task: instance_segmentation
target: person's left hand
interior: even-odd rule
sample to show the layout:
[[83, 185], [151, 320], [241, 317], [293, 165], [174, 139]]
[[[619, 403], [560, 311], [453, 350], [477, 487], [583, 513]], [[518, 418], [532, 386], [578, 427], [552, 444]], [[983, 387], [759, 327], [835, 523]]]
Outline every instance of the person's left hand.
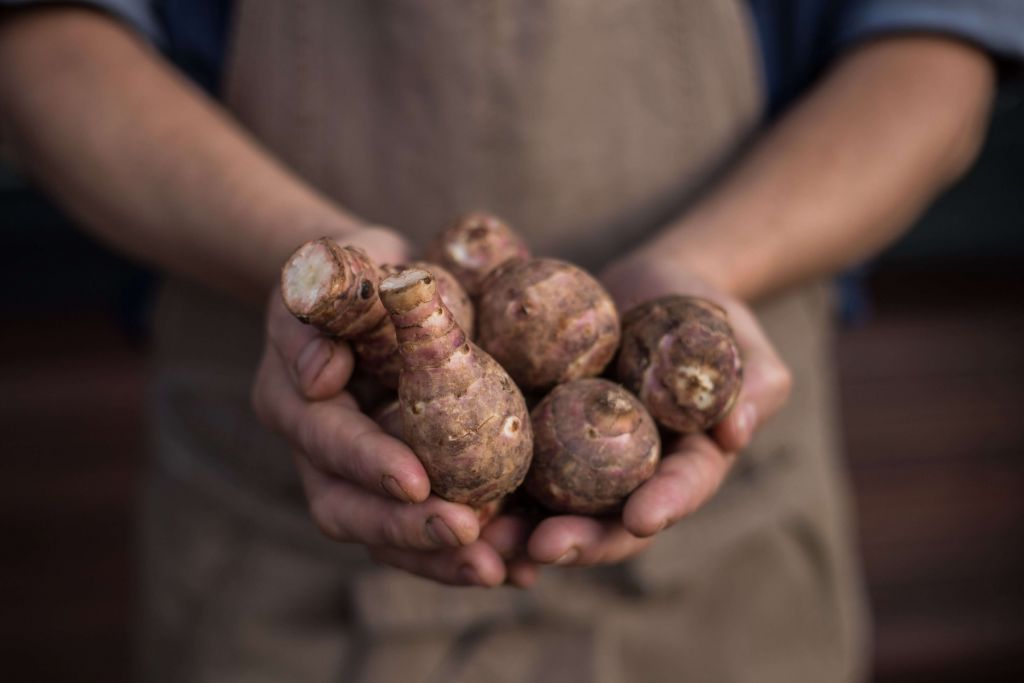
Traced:
[[715, 302], [725, 308], [745, 363], [742, 390], [731, 412], [709, 433], [677, 437], [663, 443], [663, 454], [655, 475], [633, 492], [627, 500], [620, 518], [605, 519], [568, 515], [550, 517], [541, 522], [527, 540], [528, 557], [536, 563], [577, 566], [613, 563], [627, 559], [647, 547], [659, 532], [700, 508], [718, 490], [736, 459], [736, 453], [748, 445], [757, 427], [784, 405], [790, 391], [791, 376], [748, 307], [677, 264], [656, 256], [639, 254], [610, 265], [601, 278], [623, 314], [633, 306], [661, 296], [673, 294], [699, 296]]

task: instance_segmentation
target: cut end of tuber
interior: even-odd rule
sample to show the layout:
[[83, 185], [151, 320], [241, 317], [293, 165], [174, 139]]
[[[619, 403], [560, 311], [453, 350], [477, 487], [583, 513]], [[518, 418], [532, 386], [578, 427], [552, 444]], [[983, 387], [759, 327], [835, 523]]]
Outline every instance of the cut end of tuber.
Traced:
[[409, 269], [390, 276], [381, 283], [380, 290], [381, 299], [388, 310], [393, 313], [405, 313], [423, 304], [431, 301], [436, 295], [436, 286], [432, 275], [428, 271], [417, 269]]
[[281, 271], [281, 293], [285, 306], [299, 320], [313, 325], [325, 333], [347, 339], [353, 338], [374, 328], [386, 315], [376, 293], [379, 274], [376, 266], [362, 250], [354, 247], [341, 246], [333, 238], [324, 237], [303, 244], [288, 259]]
[[282, 270], [281, 283], [284, 302], [289, 311], [298, 318], [308, 318], [318, 307], [323, 305], [323, 299], [331, 295], [334, 288], [343, 287], [346, 274], [332, 251], [326, 237], [303, 244], [288, 260]]

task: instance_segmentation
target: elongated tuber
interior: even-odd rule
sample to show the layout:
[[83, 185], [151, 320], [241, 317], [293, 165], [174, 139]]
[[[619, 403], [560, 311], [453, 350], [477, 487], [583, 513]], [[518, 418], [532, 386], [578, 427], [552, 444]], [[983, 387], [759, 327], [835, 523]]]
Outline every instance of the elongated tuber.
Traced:
[[524, 259], [529, 257], [529, 250], [523, 238], [499, 218], [485, 212], [474, 212], [462, 216], [442, 232], [428, 245], [427, 256], [429, 261], [439, 263], [453, 274], [471, 297], [478, 297], [483, 291], [485, 278], [503, 263], [511, 259]]
[[533, 453], [532, 431], [523, 397], [507, 373], [487, 354], [472, 343], [440, 299], [434, 278], [425, 270], [407, 270], [383, 280], [379, 292], [396, 330], [403, 365], [398, 388], [404, 440], [423, 462], [434, 493], [446, 499], [479, 507], [514, 490], [524, 479]]
[[[378, 296], [377, 289], [382, 278], [400, 269], [396, 266], [374, 264], [359, 248], [342, 246], [329, 236], [303, 244], [289, 259], [281, 271], [282, 294], [286, 307], [300, 320], [311, 324], [324, 333], [350, 341], [363, 369], [388, 388], [396, 388], [401, 364], [393, 326]], [[474, 327], [474, 313], [469, 298], [453, 276], [438, 265], [417, 263], [437, 277], [439, 294], [462, 327], [472, 335]]]
[[324, 333], [345, 339], [352, 339], [369, 332], [388, 316], [377, 295], [380, 274], [378, 268], [361, 249], [339, 245], [333, 238], [324, 237], [304, 244], [295, 251], [282, 268], [281, 281], [282, 296], [287, 309], [300, 321], [311, 324]]
[[535, 445], [534, 457], [525, 484], [526, 493], [550, 510], [561, 513], [591, 515], [605, 514], [616, 510], [631, 492], [654, 474], [660, 454], [660, 441], [656, 424], [639, 400], [618, 384], [602, 379], [582, 379], [557, 386], [532, 411]]
[[[399, 440], [404, 440], [404, 434], [401, 402], [396, 399], [383, 405], [373, 414], [373, 418], [385, 433]], [[501, 497], [487, 502], [475, 507], [479, 524], [484, 526], [496, 517], [502, 509], [505, 498]]]
[[617, 366], [618, 376], [623, 385], [638, 395], [658, 423], [679, 433], [693, 433], [707, 430], [719, 422], [733, 406], [742, 385], [742, 363], [740, 353], [724, 309], [706, 300], [692, 297], [672, 296], [654, 300], [631, 309], [624, 317], [622, 345]]
[[598, 375], [613, 357], [620, 338], [619, 318], [613, 300], [595, 279], [574, 265], [554, 259], [509, 260], [487, 279], [487, 288], [477, 303], [478, 343], [501, 364], [521, 387], [530, 390], [544, 389], [579, 378]]

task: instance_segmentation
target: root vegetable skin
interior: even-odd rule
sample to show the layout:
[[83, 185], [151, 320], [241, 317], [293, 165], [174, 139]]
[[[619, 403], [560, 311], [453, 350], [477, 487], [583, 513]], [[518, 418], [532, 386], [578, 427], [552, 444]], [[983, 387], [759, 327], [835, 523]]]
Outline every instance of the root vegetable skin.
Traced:
[[658, 423], [667, 428], [685, 434], [705, 431], [719, 422], [732, 408], [742, 385], [742, 359], [724, 309], [706, 300], [690, 297], [675, 296], [658, 299], [631, 309], [624, 318], [622, 344], [617, 365], [618, 377], [625, 387], [636, 393]]
[[529, 261], [517, 260], [507, 262], [487, 279], [485, 291], [477, 302], [478, 343], [503, 366], [520, 386], [528, 390], [541, 390], [576, 379], [598, 375], [614, 356], [620, 337], [619, 317], [611, 297], [595, 279], [574, 265], [554, 259], [534, 259]]
[[591, 515], [608, 514], [618, 509], [631, 492], [654, 474], [660, 454], [660, 441], [656, 424], [639, 400], [619, 385], [603, 379], [582, 379], [557, 386], [531, 413], [535, 437], [534, 457], [525, 485], [527, 493], [549, 510], [560, 513]]
[[[404, 434], [402, 414], [400, 401], [396, 399], [387, 403], [374, 413], [373, 418], [386, 434], [400, 440], [404, 440]], [[475, 508], [478, 520], [481, 527], [493, 520], [501, 511], [505, 498], [503, 497], [486, 502]]]
[[461, 217], [444, 231], [428, 246], [427, 257], [429, 261], [439, 263], [453, 274], [471, 297], [477, 297], [483, 292], [484, 282], [488, 275], [509, 259], [525, 259], [529, 257], [529, 250], [523, 238], [499, 218], [485, 212], [473, 212]]
[[379, 294], [395, 325], [403, 366], [398, 388], [404, 440], [419, 457], [429, 475], [433, 492], [445, 499], [478, 507], [507, 495], [523, 481], [532, 457], [533, 444], [532, 431], [523, 396], [505, 371], [491, 357], [469, 341], [438, 296], [435, 279], [425, 270], [408, 270], [383, 280]]
[[377, 295], [380, 274], [378, 268], [360, 248], [342, 246], [330, 237], [324, 237], [303, 244], [295, 251], [282, 268], [281, 279], [282, 297], [287, 308], [300, 321], [311, 324], [324, 333], [344, 339], [351, 339], [369, 332], [388, 316]]
[[[341, 245], [328, 236], [304, 244], [294, 253], [282, 269], [281, 288], [285, 305], [299, 320], [313, 325], [322, 332], [351, 342], [362, 368], [388, 388], [397, 388], [401, 363], [394, 328], [379, 298], [377, 290], [381, 279], [400, 270], [397, 266], [377, 266], [360, 249]], [[448, 305], [459, 324], [472, 335], [475, 323], [473, 307], [468, 296], [453, 275], [436, 264], [416, 263], [415, 266], [428, 270], [436, 277], [441, 299]]]

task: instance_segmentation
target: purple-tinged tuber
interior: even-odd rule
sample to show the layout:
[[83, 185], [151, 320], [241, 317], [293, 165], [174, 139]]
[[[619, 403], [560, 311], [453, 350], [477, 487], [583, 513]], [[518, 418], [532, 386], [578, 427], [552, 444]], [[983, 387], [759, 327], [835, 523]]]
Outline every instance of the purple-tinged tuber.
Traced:
[[640, 401], [620, 385], [601, 379], [582, 379], [557, 386], [530, 413], [534, 429], [534, 457], [525, 484], [527, 493], [549, 510], [560, 513], [587, 515], [600, 515], [616, 511], [629, 494], [654, 474], [660, 454], [660, 440], [656, 425]]
[[394, 323], [403, 364], [398, 388], [404, 440], [422, 461], [434, 493], [448, 500], [477, 507], [510, 493], [523, 481], [532, 456], [532, 431], [523, 396], [505, 371], [487, 354], [470, 342], [438, 295], [435, 278], [423, 270], [407, 270], [383, 280], [379, 294]]
[[[377, 266], [361, 249], [339, 245], [333, 238], [325, 237], [305, 243], [289, 258], [282, 270], [281, 285], [285, 305], [299, 320], [313, 325], [322, 332], [350, 342], [363, 370], [387, 387], [396, 389], [401, 365], [394, 329], [377, 293], [380, 279], [401, 269], [396, 266]], [[417, 267], [428, 269], [437, 279], [440, 296], [462, 327], [472, 335], [475, 315], [470, 300], [455, 278], [441, 267], [434, 264], [416, 263]]]
[[475, 298], [482, 294], [486, 277], [503, 263], [511, 259], [524, 259], [529, 257], [529, 250], [523, 238], [499, 218], [484, 212], [472, 212], [461, 217], [443, 231], [428, 245], [427, 254], [428, 260], [439, 263], [452, 273], [470, 296]]
[[477, 307], [478, 339], [480, 345], [500, 363], [520, 386], [527, 390], [543, 390], [575, 379], [599, 375], [614, 355], [620, 339], [619, 317], [611, 297], [595, 279], [578, 267], [559, 260], [543, 258], [539, 259], [508, 261], [489, 277]]
[[667, 428], [684, 434], [702, 432], [716, 425], [733, 406], [742, 385], [742, 359], [724, 310], [715, 304], [696, 297], [671, 296], [654, 300], [633, 308], [624, 316], [622, 343], [617, 365], [618, 377], [625, 387], [636, 393], [657, 422]]

